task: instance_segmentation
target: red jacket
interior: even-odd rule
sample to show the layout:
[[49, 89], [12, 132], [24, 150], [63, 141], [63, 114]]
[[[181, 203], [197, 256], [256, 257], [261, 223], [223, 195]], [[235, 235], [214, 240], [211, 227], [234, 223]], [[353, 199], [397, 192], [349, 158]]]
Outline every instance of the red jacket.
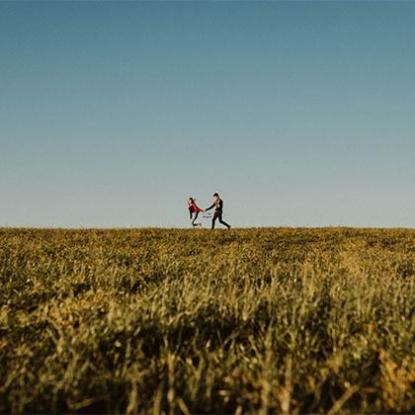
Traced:
[[188, 205], [189, 211], [193, 213], [198, 212], [202, 212], [203, 210], [202, 208], [198, 207], [196, 203], [195, 202], [191, 203], [193, 202], [188, 202]]

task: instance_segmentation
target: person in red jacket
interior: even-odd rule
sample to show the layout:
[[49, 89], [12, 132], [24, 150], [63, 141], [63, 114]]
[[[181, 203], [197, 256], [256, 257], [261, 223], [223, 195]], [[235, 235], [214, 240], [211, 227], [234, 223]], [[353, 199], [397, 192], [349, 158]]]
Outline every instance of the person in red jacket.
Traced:
[[[201, 224], [195, 222], [199, 214], [199, 212], [204, 212], [204, 209], [200, 208], [196, 203], [195, 199], [193, 197], [189, 197], [188, 201], [187, 203], [190, 216], [190, 218], [192, 226], [198, 226]], [[193, 216], [194, 213], [194, 218]]]

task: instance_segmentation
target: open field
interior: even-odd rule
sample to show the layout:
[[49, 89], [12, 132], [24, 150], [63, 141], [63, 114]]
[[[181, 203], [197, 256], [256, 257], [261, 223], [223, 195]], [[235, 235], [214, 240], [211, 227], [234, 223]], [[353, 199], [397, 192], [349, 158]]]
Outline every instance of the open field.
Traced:
[[229, 413], [298, 413], [415, 412], [415, 230], [318, 229], [280, 229], [216, 230], [195, 230], [0, 230], [0, 411], [10, 413], [50, 412], [85, 413], [190, 413], [194, 412]]

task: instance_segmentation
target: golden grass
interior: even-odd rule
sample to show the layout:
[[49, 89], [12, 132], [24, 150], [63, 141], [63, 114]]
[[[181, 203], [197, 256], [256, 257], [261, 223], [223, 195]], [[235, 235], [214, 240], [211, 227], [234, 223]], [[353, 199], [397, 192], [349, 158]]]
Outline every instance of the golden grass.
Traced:
[[0, 229], [0, 411], [16, 413], [40, 412], [93, 413], [262, 413], [298, 413], [415, 412], [415, 231], [408, 230], [346, 229], [280, 229], [215, 230], [48, 230]]

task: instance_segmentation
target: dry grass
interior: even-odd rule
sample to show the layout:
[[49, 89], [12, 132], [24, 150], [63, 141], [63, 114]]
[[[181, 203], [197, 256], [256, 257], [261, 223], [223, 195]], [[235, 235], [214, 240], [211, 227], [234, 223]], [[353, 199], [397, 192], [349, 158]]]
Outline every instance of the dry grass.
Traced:
[[415, 232], [408, 230], [333, 229], [260, 229], [223, 231], [185, 230], [0, 230], [0, 411], [16, 413], [40, 412], [95, 413], [191, 413], [195, 412], [228, 413], [298, 413], [415, 412]]

